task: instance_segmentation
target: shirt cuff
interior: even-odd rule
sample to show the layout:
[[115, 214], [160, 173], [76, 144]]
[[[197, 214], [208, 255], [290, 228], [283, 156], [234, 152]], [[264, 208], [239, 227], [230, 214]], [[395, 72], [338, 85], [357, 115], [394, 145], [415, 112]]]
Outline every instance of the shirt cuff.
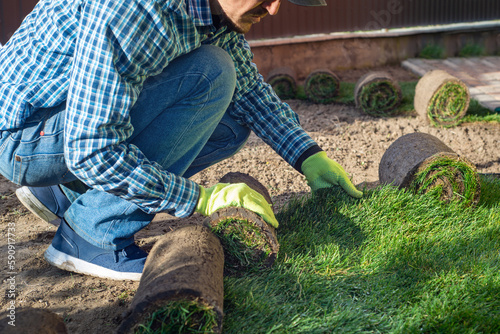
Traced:
[[301, 167], [303, 162], [309, 157], [319, 152], [323, 151], [318, 145], [314, 145], [306, 150], [297, 160], [294, 166], [293, 167], [298, 171], [303, 174]]

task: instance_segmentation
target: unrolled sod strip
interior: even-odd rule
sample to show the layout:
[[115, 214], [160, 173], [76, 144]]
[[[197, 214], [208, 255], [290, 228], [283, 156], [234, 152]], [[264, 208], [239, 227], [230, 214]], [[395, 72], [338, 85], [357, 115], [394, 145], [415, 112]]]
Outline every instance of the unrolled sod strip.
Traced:
[[297, 87], [296, 80], [296, 75], [294, 71], [290, 68], [286, 67], [280, 67], [282, 68], [277, 68], [270, 71], [267, 77], [267, 81], [272, 87], [276, 94], [282, 99], [291, 99], [295, 98], [296, 94]]
[[391, 144], [382, 157], [379, 167], [379, 179], [381, 184], [390, 184], [403, 188], [407, 188], [420, 193], [424, 193], [434, 190], [439, 191], [441, 201], [448, 202], [454, 200], [460, 201], [466, 205], [474, 206], [478, 203], [480, 195], [480, 183], [476, 168], [469, 160], [456, 154], [453, 150], [437, 138], [431, 135], [423, 133], [412, 133], [401, 137]]
[[397, 111], [397, 107], [401, 104], [402, 98], [402, 93], [399, 85], [388, 73], [382, 72], [372, 72], [366, 74], [357, 81], [354, 91], [355, 102], [357, 107], [362, 109], [366, 113], [375, 116], [391, 116]]
[[304, 85], [304, 89], [308, 99], [316, 103], [327, 104], [333, 102], [335, 98], [339, 95], [340, 81], [337, 75], [331, 71], [327, 69], [319, 69], [310, 73], [306, 79]]
[[466, 84], [457, 78], [442, 70], [434, 70], [426, 73], [419, 81], [416, 87], [415, 93], [414, 104], [415, 109], [420, 116], [430, 121], [430, 123], [436, 126], [449, 127], [457, 125], [465, 115], [468, 109], [470, 101], [470, 95], [469, 90]]
[[220, 241], [208, 227], [200, 225], [188, 225], [169, 232], [156, 242], [148, 256], [139, 286], [128, 311], [118, 329], [117, 333], [217, 333], [221, 333], [223, 316], [223, 278], [224, 256]]

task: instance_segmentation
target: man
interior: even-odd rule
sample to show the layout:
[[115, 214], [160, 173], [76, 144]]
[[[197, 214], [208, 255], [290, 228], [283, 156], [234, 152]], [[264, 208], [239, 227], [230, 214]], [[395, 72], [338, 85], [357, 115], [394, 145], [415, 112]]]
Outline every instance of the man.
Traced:
[[[363, 195], [352, 184], [342, 167], [329, 158], [300, 126], [296, 115], [287, 104], [281, 102], [258, 73], [243, 34], [268, 14], [273, 15], [279, 11], [280, 0], [124, 0], [41, 0], [0, 52], [0, 174], [22, 186], [17, 192], [19, 199], [32, 211], [47, 221], [58, 217], [63, 218], [52, 243], [44, 255], [48, 262], [62, 269], [105, 278], [139, 280], [147, 254], [134, 244], [134, 234], [149, 224], [156, 213], [167, 212], [178, 217], [186, 217], [196, 212], [206, 216], [224, 206], [240, 206], [256, 212], [270, 225], [278, 226], [271, 207], [262, 196], [243, 184], [219, 184], [207, 189], [190, 180], [190, 176], [236, 153], [245, 143], [252, 130], [304, 176], [313, 190], [339, 184], [354, 198]], [[304, 5], [325, 5], [324, 0], [289, 0]]]

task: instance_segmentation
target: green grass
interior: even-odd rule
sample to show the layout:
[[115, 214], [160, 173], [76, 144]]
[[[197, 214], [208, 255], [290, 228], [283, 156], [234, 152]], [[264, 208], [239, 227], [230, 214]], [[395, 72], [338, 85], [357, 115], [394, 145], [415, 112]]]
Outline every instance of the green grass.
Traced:
[[495, 122], [500, 123], [500, 113], [491, 111], [486, 108], [481, 106], [477, 100], [471, 99], [471, 100], [466, 116], [462, 119], [462, 123], [467, 122]]
[[293, 199], [287, 207], [276, 215], [281, 224], [277, 231], [281, 247], [278, 258], [273, 268], [239, 278], [229, 277], [225, 279], [224, 323], [223, 332], [229, 333], [500, 333], [500, 179], [491, 177], [481, 178], [483, 194], [476, 209], [464, 207], [457, 202], [444, 204], [431, 193], [414, 195], [410, 192], [387, 186], [365, 192], [363, 199], [350, 198], [337, 188], [300, 199]]
[[418, 82], [416, 81], [412, 81], [410, 82], [400, 82], [400, 86], [402, 91], [403, 99], [402, 98], [402, 103], [398, 109], [402, 112], [410, 112], [414, 111], [414, 98], [416, 86]]
[[261, 229], [254, 224], [246, 220], [242, 219], [229, 218], [219, 222], [212, 230], [219, 238], [223, 247], [225, 256], [225, 261], [224, 265], [226, 273], [232, 275], [259, 270], [265, 263], [272, 251], [269, 241]]
[[138, 329], [135, 333], [140, 334], [181, 333], [214, 333], [217, 326], [217, 314], [212, 308], [201, 303], [196, 300], [191, 301], [185, 300], [173, 301], [167, 304], [162, 308], [154, 312], [146, 319], [145, 323], [140, 325]]
[[419, 54], [419, 58], [430, 59], [440, 59], [444, 58], [445, 52], [445, 50], [443, 46], [434, 44], [428, 44], [421, 50]]
[[461, 49], [459, 53], [459, 57], [476, 57], [483, 56], [487, 54], [484, 47], [483, 46], [478, 44], [468, 43]]

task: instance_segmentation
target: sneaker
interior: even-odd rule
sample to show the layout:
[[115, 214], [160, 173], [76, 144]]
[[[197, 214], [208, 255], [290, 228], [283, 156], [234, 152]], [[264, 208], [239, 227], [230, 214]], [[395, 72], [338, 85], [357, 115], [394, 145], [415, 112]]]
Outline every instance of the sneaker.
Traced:
[[41, 187], [30, 187], [24, 186], [16, 190], [16, 195], [22, 204], [35, 215], [39, 218], [55, 225], [59, 225], [61, 219], [71, 203], [57, 184], [53, 186]]
[[128, 280], [139, 281], [141, 277], [145, 262], [147, 257], [147, 253], [138, 247], [135, 243], [121, 250], [116, 251], [103, 249], [95, 246], [86, 241], [82, 238], [62, 219], [52, 243], [46, 251], [44, 257], [52, 265], [64, 270], [102, 278], [117, 280]]

